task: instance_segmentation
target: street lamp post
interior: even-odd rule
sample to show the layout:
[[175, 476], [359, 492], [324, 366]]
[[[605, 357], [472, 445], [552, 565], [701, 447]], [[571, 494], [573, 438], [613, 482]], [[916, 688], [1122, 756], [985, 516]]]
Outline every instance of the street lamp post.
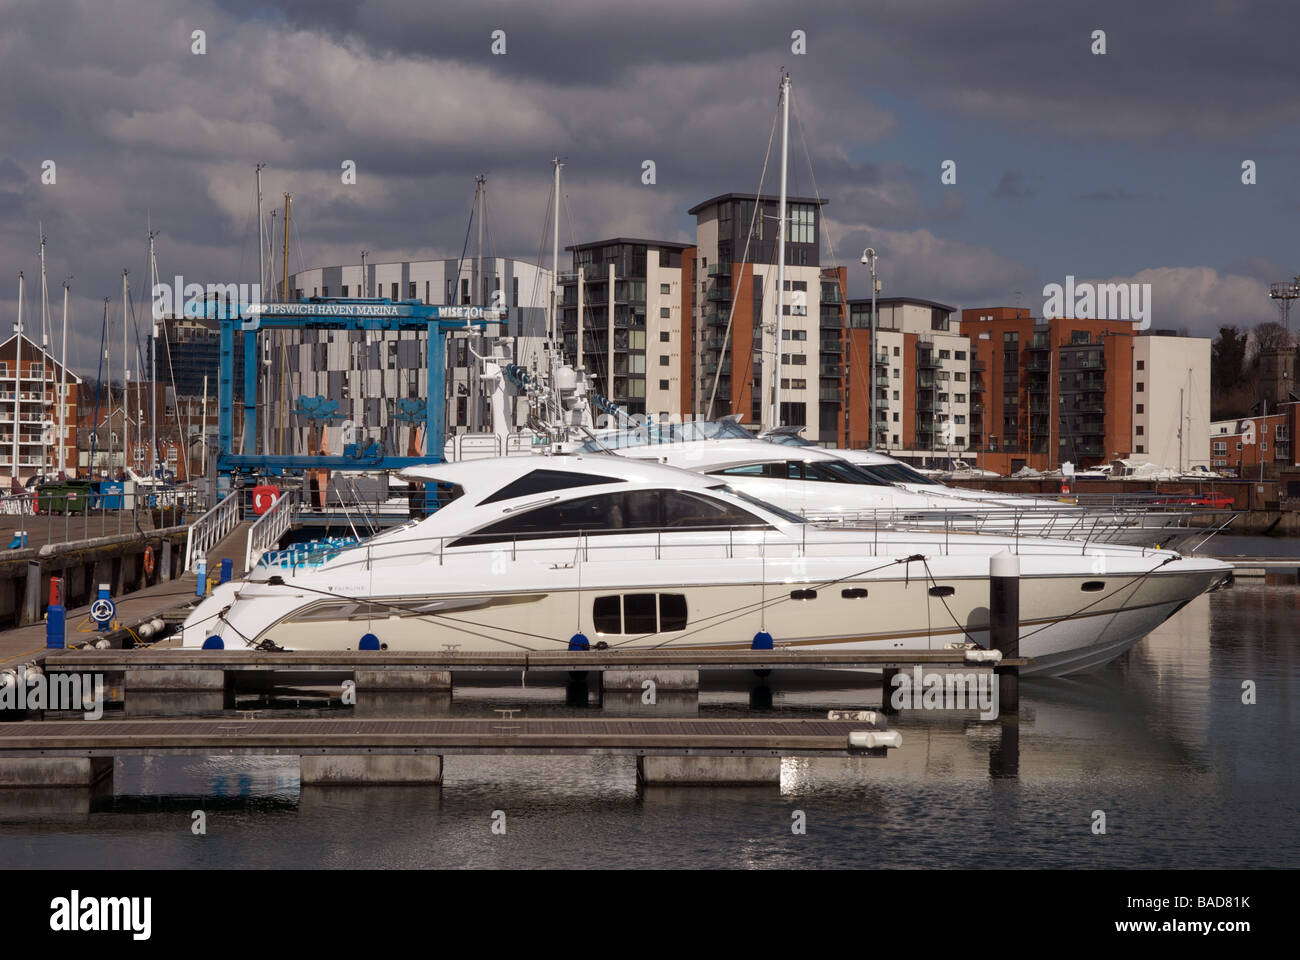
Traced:
[[873, 248], [868, 247], [864, 250], [861, 261], [864, 265], [869, 265], [871, 280], [871, 306], [869, 348], [868, 383], [869, 450], [875, 450], [877, 446], [877, 429], [875, 417], [876, 369], [877, 364], [876, 341], [877, 318], [876, 309], [876, 300], [880, 285], [876, 270], [877, 257]]

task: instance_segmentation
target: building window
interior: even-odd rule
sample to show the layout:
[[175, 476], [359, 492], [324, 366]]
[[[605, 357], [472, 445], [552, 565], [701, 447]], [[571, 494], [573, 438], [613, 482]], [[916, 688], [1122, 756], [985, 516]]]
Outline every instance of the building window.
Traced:
[[959, 361], [963, 361], [967, 359], [966, 351], [955, 351], [954, 355], [954, 359]]
[[1136, 360], [1136, 369], [1140, 371], [1144, 369], [1144, 360]]
[[659, 380], [659, 389], [665, 391], [670, 389], [669, 380]]
[[900, 414], [897, 412], [893, 412], [892, 415], [893, 422], [900, 422]]
[[961, 404], [964, 404], [966, 401], [966, 395], [958, 393], [954, 395], [954, 402]]
[[660, 342], [669, 342], [671, 335], [669, 331], [660, 331], [659, 336]]
[[660, 307], [660, 319], [666, 319], [670, 318], [670, 308], [666, 307]]
[[900, 399], [900, 392], [894, 389], [892, 399], [896, 401]]
[[660, 355], [659, 360], [659, 366], [670, 366], [670, 360], [669, 356], [665, 355]]
[[413, 300], [417, 298], [417, 287], [416, 282], [412, 281], [408, 283], [408, 298]]
[[1144, 404], [1136, 404], [1136, 414], [1144, 414]]
[[512, 284], [513, 306], [517, 308], [519, 305], [519, 278], [515, 276], [512, 280]]
[[1143, 445], [1137, 445], [1136, 449], [1136, 453], [1145, 453], [1145, 449]]
[[670, 284], [666, 283], [660, 283], [660, 291], [661, 295], [670, 295], [671, 291]]
[[900, 348], [897, 346], [893, 346], [893, 356], [897, 357], [900, 356]]
[[349, 297], [349, 285], [342, 285], [342, 297]]
[[1136, 429], [1136, 435], [1140, 436], [1144, 435], [1144, 425], [1137, 425], [1135, 429]]
[[1135, 386], [1136, 392], [1144, 392], [1144, 382], [1137, 382]]

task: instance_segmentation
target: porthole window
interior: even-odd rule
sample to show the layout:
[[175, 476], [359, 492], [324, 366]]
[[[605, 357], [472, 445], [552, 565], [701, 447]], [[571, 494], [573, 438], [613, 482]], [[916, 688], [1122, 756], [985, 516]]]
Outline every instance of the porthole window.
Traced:
[[841, 597], [848, 599], [859, 599], [868, 597], [868, 590], [864, 588], [846, 588], [841, 591]]
[[791, 600], [814, 600], [817, 596], [817, 591], [809, 589], [791, 591], [790, 596]]
[[930, 596], [942, 598], [950, 597], [955, 594], [955, 588], [948, 586], [934, 586], [929, 589]]

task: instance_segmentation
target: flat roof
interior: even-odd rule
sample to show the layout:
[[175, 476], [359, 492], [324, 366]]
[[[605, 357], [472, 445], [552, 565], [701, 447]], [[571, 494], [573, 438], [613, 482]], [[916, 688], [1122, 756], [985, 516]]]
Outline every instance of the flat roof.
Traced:
[[[725, 201], [734, 200], [759, 200], [779, 203], [779, 195], [767, 194], [763, 195], [744, 193], [727, 193], [702, 202], [688, 210], [688, 215], [694, 215], [706, 208]], [[787, 204], [792, 203], [826, 205], [828, 200], [809, 197], [787, 196]]]
[[[877, 309], [884, 305], [892, 305], [911, 304], [940, 309], [949, 312], [955, 312], [957, 308], [940, 302], [918, 297], [876, 297]], [[872, 299], [868, 298], [853, 298], [848, 300], [849, 305], [870, 305]]]
[[675, 249], [679, 251], [693, 247], [695, 244], [660, 240], [654, 240], [638, 238], [616, 237], [616, 238], [567, 246], [563, 249], [573, 251], [613, 245], [643, 245], [649, 247]]

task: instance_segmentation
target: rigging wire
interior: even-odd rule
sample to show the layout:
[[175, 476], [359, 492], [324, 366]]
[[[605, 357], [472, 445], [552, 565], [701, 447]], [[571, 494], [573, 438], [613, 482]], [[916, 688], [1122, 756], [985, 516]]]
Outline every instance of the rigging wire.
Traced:
[[[760, 176], [760, 180], [742, 257], [740, 282], [743, 282], [751, 243], [754, 235], [754, 227], [762, 206], [762, 190], [771, 156], [780, 109], [779, 104], [774, 116], [767, 149]], [[705, 419], [712, 420], [718, 384], [731, 335], [737, 302], [736, 297], [737, 286], [733, 282], [731, 305], [725, 330], [718, 368], [715, 372]], [[752, 380], [752, 348], [744, 359], [744, 371], [741, 381], [748, 382]], [[733, 373], [736, 367], [735, 358], [733, 354]], [[728, 408], [731, 413], [733, 404], [729, 403]], [[740, 381], [733, 379], [733, 385]]]

